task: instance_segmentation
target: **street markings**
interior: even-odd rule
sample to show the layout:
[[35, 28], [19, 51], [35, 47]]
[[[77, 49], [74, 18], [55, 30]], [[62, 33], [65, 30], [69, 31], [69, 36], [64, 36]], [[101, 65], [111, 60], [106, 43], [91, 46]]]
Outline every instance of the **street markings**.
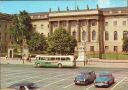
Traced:
[[88, 87], [87, 88], [86, 90], [88, 90], [93, 87], [94, 87], [94, 84]]
[[75, 85], [74, 82], [73, 83], [68, 85], [62, 88], [67, 88], [73, 85]]
[[60, 80], [52, 83], [50, 83], [44, 86], [45, 87], [47, 87], [51, 85], [55, 84], [59, 82], [64, 81], [68, 79], [74, 77], [73, 76], [63, 79]]
[[[45, 76], [43, 75], [36, 75], [38, 76], [34, 76], [27, 78], [22, 79], [12, 82], [6, 84], [12, 84], [17, 83], [17, 82], [26, 80], [30, 79], [37, 78], [41, 76]], [[50, 74], [44, 74], [46, 75], [50, 75], [54, 73], [48, 73]]]
[[43, 79], [36, 81], [33, 83], [37, 83], [42, 81], [45, 80], [52, 78], [55, 78], [60, 76], [69, 75], [67, 74], [60, 74], [62, 75], [58, 75], [51, 77], [50, 77]]
[[111, 88], [111, 90], [114, 90], [115, 86], [116, 87], [126, 79], [128, 78], [126, 77], [125, 77], [120, 81], [116, 84], [116, 85]]

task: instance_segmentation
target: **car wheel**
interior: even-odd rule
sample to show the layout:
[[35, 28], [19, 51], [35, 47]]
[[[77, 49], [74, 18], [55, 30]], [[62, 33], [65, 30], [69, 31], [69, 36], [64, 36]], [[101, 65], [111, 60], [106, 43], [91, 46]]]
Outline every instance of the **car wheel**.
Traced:
[[60, 68], [62, 68], [62, 64], [59, 63], [58, 66]]

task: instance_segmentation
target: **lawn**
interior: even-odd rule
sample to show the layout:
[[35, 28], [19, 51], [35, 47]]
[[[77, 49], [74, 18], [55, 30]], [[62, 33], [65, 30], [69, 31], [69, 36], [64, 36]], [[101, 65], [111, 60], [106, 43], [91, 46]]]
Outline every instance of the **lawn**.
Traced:
[[[102, 54], [102, 58], [104, 59], [108, 59], [119, 60], [128, 60], [128, 54]], [[88, 55], [88, 57], [93, 58], [99, 58], [99, 54], [92, 54]]]

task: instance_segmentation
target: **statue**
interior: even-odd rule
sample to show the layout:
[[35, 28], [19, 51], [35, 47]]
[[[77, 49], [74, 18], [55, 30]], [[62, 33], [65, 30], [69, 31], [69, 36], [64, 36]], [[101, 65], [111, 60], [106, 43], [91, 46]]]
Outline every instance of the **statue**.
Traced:
[[26, 39], [23, 39], [23, 43], [22, 52], [23, 59], [25, 59], [26, 60], [29, 56], [29, 50]]
[[85, 53], [86, 49], [85, 45], [86, 47], [86, 42], [80, 42], [78, 48], [78, 59], [77, 57], [76, 61], [80, 61], [84, 62], [84, 66], [85, 65], [85, 61], [86, 63], [88, 59], [87, 58]]

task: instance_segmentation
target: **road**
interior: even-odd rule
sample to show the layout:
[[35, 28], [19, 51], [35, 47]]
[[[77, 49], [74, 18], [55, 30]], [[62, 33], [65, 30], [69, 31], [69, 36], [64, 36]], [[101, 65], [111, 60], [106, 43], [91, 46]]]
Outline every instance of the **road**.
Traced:
[[[3, 65], [2, 63], [1, 68], [1, 88], [6, 88], [11, 85], [18, 82], [24, 81], [28, 81], [36, 83], [40, 88], [38, 89], [41, 90], [128, 90], [128, 69], [119, 68], [121, 69], [113, 68], [95, 68], [91, 67], [85, 68], [87, 67], [77, 68], [34, 68], [33, 66], [29, 65]], [[113, 85], [108, 88], [95, 88], [93, 84], [88, 85], [86, 86], [82, 86], [74, 85], [74, 81], [73, 83], [74, 78], [78, 73], [82, 71], [86, 71], [87, 70], [91, 70], [95, 71], [98, 76], [98, 74], [99, 72], [104, 71], [108, 71], [112, 72], [115, 77], [115, 81], [116, 81], [114, 85]]]

